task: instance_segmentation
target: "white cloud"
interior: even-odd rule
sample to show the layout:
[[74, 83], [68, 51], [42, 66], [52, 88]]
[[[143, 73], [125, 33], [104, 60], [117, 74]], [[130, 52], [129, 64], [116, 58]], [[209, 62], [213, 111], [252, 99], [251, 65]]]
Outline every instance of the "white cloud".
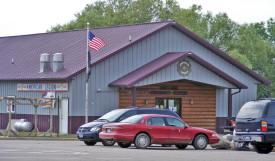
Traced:
[[206, 11], [210, 11], [212, 14], [216, 14], [221, 12], [225, 13], [234, 21], [241, 24], [246, 23], [251, 23], [256, 22], [265, 21], [272, 17], [274, 18], [275, 16], [275, 1], [273, 0], [229, 0], [231, 1], [225, 0], [178, 0], [178, 1], [183, 8], [188, 8], [194, 4], [201, 5], [203, 9], [203, 12], [206, 13]]
[[81, 11], [87, 4], [92, 2], [92, 0], [0, 0], [0, 37], [5, 36], [12, 35], [16, 35], [38, 33], [45, 32], [53, 26], [66, 23], [75, 18], [75, 14]]

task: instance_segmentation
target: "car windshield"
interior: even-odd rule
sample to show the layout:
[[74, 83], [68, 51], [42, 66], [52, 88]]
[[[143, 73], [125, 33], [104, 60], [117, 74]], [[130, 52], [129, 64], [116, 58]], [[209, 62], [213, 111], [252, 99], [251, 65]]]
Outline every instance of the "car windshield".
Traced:
[[240, 110], [237, 115], [237, 118], [242, 118], [253, 119], [262, 117], [263, 113], [265, 107], [268, 102], [269, 101], [252, 101], [254, 102], [249, 102], [243, 105], [243, 106]]
[[117, 119], [127, 111], [129, 110], [126, 109], [116, 109], [118, 110], [113, 110], [107, 113], [98, 119], [99, 120], [105, 120], [109, 122], [113, 122]]
[[133, 124], [140, 122], [140, 121], [143, 117], [143, 115], [135, 115], [133, 116], [132, 116], [121, 121], [121, 122], [126, 123], [135, 123]]

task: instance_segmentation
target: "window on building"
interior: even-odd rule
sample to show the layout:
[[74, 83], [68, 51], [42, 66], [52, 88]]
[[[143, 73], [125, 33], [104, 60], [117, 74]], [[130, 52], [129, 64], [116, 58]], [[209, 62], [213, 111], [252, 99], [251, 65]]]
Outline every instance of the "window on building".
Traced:
[[[16, 109], [16, 106], [14, 105], [12, 105], [11, 109], [11, 113], [15, 113]], [[7, 105], [7, 111], [9, 114], [9, 107]], [[9, 96], [7, 97], [14, 98], [15, 98], [15, 96]]]

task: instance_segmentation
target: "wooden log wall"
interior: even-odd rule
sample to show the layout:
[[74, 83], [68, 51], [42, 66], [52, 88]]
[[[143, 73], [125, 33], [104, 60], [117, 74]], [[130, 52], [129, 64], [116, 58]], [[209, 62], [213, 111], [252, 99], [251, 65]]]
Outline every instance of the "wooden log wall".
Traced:
[[[136, 88], [136, 107], [155, 107], [155, 102], [156, 98], [181, 98], [181, 115], [182, 119], [190, 125], [193, 126], [205, 128], [212, 130], [216, 130], [216, 88], [213, 86], [185, 80], [178, 80], [180, 81], [175, 81], [145, 86], [139, 87]], [[120, 108], [130, 107], [132, 103], [131, 89], [125, 88], [121, 88], [119, 95], [119, 104]], [[163, 91], [169, 94], [151, 94], [155, 91]], [[175, 94], [175, 92], [180, 92], [180, 94]], [[167, 87], [166, 89], [160, 88], [162, 87]]]

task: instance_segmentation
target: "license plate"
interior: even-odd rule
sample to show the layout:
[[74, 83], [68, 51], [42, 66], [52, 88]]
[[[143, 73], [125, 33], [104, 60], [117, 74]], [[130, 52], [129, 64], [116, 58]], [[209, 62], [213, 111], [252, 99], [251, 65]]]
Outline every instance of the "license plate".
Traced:
[[81, 133], [79, 133], [79, 138], [83, 138], [83, 134]]
[[246, 141], [250, 141], [251, 139], [251, 137], [249, 136], [244, 136], [244, 140]]
[[112, 129], [108, 128], [106, 129], [107, 133], [110, 133], [112, 131], [110, 130]]

